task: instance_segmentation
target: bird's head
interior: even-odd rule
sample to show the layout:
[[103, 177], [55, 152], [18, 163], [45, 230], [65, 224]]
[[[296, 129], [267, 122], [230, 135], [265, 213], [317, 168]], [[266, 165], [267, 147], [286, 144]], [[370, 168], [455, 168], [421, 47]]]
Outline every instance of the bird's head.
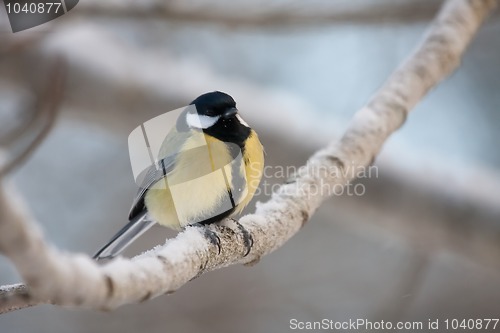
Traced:
[[186, 121], [189, 126], [193, 128], [206, 129], [213, 126], [219, 122], [223, 124], [228, 122], [235, 121], [247, 126], [248, 126], [241, 118], [238, 114], [238, 110], [236, 107], [236, 103], [230, 95], [219, 91], [215, 91], [201, 95], [194, 100], [189, 104], [195, 106], [197, 113], [191, 112], [186, 114]]
[[196, 106], [196, 112], [186, 112], [186, 122], [189, 127], [193, 129], [203, 130], [206, 133], [226, 142], [232, 142], [240, 144], [247, 138], [251, 130], [249, 126], [241, 117], [238, 113], [234, 99], [228, 94], [218, 91], [214, 91], [202, 95], [193, 100], [190, 104]]

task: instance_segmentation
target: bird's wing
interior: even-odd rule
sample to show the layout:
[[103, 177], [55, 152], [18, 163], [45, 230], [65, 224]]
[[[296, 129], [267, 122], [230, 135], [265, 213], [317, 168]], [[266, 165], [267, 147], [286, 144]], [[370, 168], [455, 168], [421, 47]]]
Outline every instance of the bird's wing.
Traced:
[[150, 187], [163, 178], [166, 174], [172, 170], [175, 164], [174, 158], [166, 160], [166, 159], [161, 160], [161, 165], [165, 165], [165, 168], [159, 168], [155, 165], [150, 166], [147, 170], [141, 185], [133, 202], [129, 214], [129, 220], [133, 220], [136, 216], [142, 213], [145, 208], [144, 203], [144, 198], [146, 193]]
[[174, 167], [175, 155], [173, 156], [168, 156], [160, 161], [160, 165], [165, 167], [158, 168], [154, 165], [150, 166], [147, 170], [138, 193], [133, 203], [129, 216], [129, 223], [124, 226], [118, 233], [114, 235], [110, 241], [105, 245], [94, 255], [94, 259], [98, 260], [103, 259], [112, 258], [119, 254], [130, 244], [141, 235], [153, 226], [156, 222], [149, 219], [146, 213], [144, 202], [144, 197], [148, 189], [155, 183], [163, 178]]
[[162, 151], [161, 153], [164, 157], [156, 164], [149, 167], [145, 170], [145, 174], [131, 208], [129, 214], [129, 220], [133, 220], [135, 218], [145, 210], [144, 201], [145, 196], [150, 187], [165, 177], [174, 169], [175, 165], [176, 156], [181, 152], [182, 146], [190, 136], [190, 132], [185, 132], [171, 131], [162, 144]]
[[175, 166], [175, 161], [184, 144], [191, 134], [189, 128], [185, 123], [185, 115], [187, 111], [184, 111], [178, 118], [177, 124], [168, 134], [162, 143], [158, 158], [159, 162], [143, 171], [144, 176], [137, 194], [130, 211], [129, 216], [129, 223], [124, 226], [112, 239], [95, 254], [94, 259], [113, 258], [120, 253], [132, 242], [138, 237], [154, 225], [156, 222], [149, 219], [144, 204], [144, 198], [149, 188], [162, 179], [172, 171]]

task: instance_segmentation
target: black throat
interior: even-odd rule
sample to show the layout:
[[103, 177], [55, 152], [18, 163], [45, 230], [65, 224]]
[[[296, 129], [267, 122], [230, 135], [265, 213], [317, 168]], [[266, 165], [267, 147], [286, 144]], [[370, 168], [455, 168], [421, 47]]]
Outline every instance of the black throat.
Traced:
[[251, 133], [251, 128], [245, 126], [240, 123], [238, 119], [234, 116], [227, 119], [221, 118], [212, 126], [206, 129], [191, 129], [186, 122], [186, 115], [187, 111], [184, 111], [178, 118], [176, 126], [177, 131], [182, 132], [186, 132], [190, 130], [201, 130], [205, 133], [224, 142], [236, 144], [242, 152], [244, 152], [245, 142]]
[[227, 119], [222, 118], [218, 121], [212, 126], [206, 129], [203, 129], [203, 132], [213, 137], [225, 142], [233, 143], [239, 146], [243, 153], [244, 150], [244, 146], [246, 139], [251, 135], [251, 129], [241, 124], [236, 117], [231, 117]]

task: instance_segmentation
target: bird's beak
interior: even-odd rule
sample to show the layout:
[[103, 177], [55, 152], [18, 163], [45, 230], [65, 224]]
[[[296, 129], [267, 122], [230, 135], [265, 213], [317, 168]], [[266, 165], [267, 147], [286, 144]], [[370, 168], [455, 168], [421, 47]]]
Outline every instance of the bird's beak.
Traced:
[[237, 114], [238, 110], [235, 108], [230, 108], [225, 111], [224, 112], [222, 115], [223, 118], [226, 119], [227, 119]]

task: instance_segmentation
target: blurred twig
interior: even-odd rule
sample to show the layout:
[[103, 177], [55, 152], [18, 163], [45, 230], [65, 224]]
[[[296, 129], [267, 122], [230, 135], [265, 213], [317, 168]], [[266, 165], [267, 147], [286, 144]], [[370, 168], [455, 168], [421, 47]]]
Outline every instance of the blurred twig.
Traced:
[[81, 4], [74, 15], [82, 15], [88, 17], [105, 16], [114, 18], [151, 19], [211, 23], [236, 27], [242, 26], [249, 27], [267, 27], [297, 25], [315, 25], [327, 23], [375, 23], [393, 21], [403, 21], [407, 23], [411, 21], [430, 20], [444, 0], [413, 0], [399, 1], [387, 0], [365, 1], [309, 1], [305, 2], [300, 0], [283, 2], [269, 1], [261, 1], [257, 3], [254, 1], [238, 2], [234, 5], [226, 1], [175, 1], [147, 0], [142, 2], [132, 1], [87, 1]]
[[[321, 204], [331, 193], [318, 191], [318, 187], [343, 186], [356, 176], [357, 172], [343, 172], [347, 168], [362, 168], [368, 166], [376, 156], [389, 136], [405, 122], [408, 113], [425, 95], [433, 87], [458, 67], [461, 57], [470, 41], [483, 21], [496, 5], [496, 0], [448, 0], [429, 30], [421, 45], [392, 75], [366, 106], [356, 113], [352, 122], [342, 138], [314, 154], [293, 182], [283, 185], [267, 203], [258, 205], [255, 214], [244, 216], [239, 221], [251, 235], [254, 241], [251, 251], [245, 258], [246, 249], [242, 234], [234, 222], [227, 220], [218, 225], [209, 226], [221, 239], [221, 251], [208, 241], [196, 226], [188, 228], [163, 246], [131, 259], [118, 258], [103, 266], [99, 266], [86, 255], [64, 253], [45, 243], [35, 222], [13, 189], [0, 191], [0, 250], [10, 258], [29, 287], [29, 291], [21, 287], [18, 291], [29, 299], [26, 306], [49, 299], [55, 304], [80, 306], [103, 309], [110, 309], [125, 304], [141, 301], [176, 290], [192, 279], [205, 272], [238, 263], [251, 264], [280, 247], [298, 231]], [[0, 300], [0, 314], [12, 308], [11, 299], [18, 297], [15, 290]], [[338, 172], [315, 172], [332, 168]]]
[[55, 120], [61, 100], [63, 88], [63, 84], [66, 68], [66, 64], [63, 58], [58, 58], [53, 63], [45, 84], [38, 97], [32, 117], [28, 119], [21, 127], [2, 140], [3, 149], [8, 151], [7, 161], [0, 166], [0, 178], [6, 175], [27, 159], [49, 133]]

